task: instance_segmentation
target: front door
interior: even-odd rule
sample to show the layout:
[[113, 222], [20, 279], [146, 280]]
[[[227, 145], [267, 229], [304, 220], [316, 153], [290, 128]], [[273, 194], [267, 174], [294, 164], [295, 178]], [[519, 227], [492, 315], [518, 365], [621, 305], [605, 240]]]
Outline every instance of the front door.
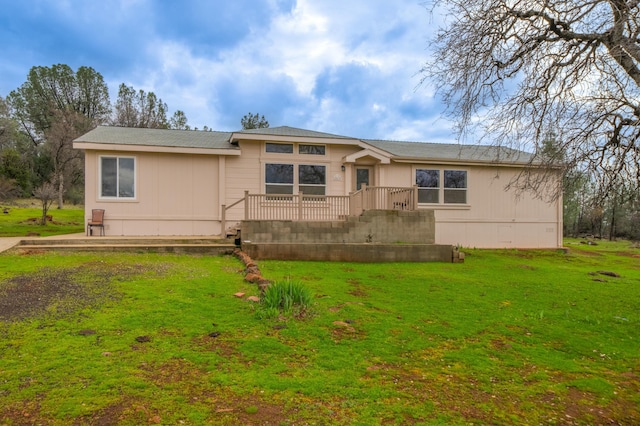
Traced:
[[356, 190], [360, 190], [363, 184], [368, 187], [373, 184], [373, 167], [369, 166], [365, 167], [359, 166], [361, 167], [356, 167]]

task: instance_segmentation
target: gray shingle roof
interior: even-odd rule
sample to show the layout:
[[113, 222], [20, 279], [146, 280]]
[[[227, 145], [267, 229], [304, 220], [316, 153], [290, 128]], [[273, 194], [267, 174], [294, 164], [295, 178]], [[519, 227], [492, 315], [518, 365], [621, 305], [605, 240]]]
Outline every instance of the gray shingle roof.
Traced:
[[[264, 135], [337, 139], [353, 140], [354, 145], [360, 141], [387, 152], [396, 158], [411, 159], [437, 160], [526, 163], [531, 160], [532, 154], [503, 147], [431, 143], [360, 139], [285, 126], [246, 130], [235, 132], [236, 135], [244, 133]], [[100, 126], [78, 138], [74, 142], [152, 146], [166, 147], [214, 149], [239, 149], [239, 147], [230, 143], [233, 132], [196, 131], [134, 128], [106, 126]]]
[[230, 132], [197, 131], [177, 130], [134, 128], [108, 126], [100, 126], [76, 139], [75, 142], [97, 143], [104, 144], [141, 145], [186, 148], [223, 149], [239, 149], [229, 143]]
[[280, 127], [252, 129], [235, 132], [239, 134], [245, 133], [252, 134], [268, 135], [281, 136], [304, 137], [343, 139], [355, 139], [350, 137], [332, 134], [285, 126], [278, 126]]
[[436, 160], [453, 160], [470, 161], [493, 162], [497, 161], [502, 162], [508, 162], [525, 163], [531, 160], [532, 154], [503, 147], [476, 145], [444, 144], [438, 143], [409, 142], [378, 140], [362, 140], [366, 143], [389, 153], [395, 157]]

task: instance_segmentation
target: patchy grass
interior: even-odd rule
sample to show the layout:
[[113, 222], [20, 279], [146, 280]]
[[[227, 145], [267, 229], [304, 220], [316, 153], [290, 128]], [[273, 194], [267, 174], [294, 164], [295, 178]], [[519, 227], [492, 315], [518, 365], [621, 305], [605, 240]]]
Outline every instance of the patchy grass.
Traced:
[[48, 236], [84, 232], [84, 210], [82, 206], [77, 206], [65, 205], [63, 209], [57, 209], [54, 205], [48, 212], [50, 219], [45, 226], [41, 225], [41, 220], [42, 214], [41, 205], [38, 200], [21, 200], [17, 202], [9, 204], [2, 204], [0, 207], [0, 237], [29, 236]]
[[[258, 319], [253, 303], [232, 296], [235, 292], [258, 295], [258, 288], [243, 281], [241, 264], [233, 257], [184, 256], [153, 254], [0, 254], [0, 304], [17, 293], [24, 302], [32, 290], [33, 309], [0, 318], [0, 424], [285, 424], [620, 424], [640, 423], [640, 366], [638, 346], [640, 335], [640, 250], [625, 243], [604, 243], [591, 247], [570, 240], [570, 253], [543, 251], [470, 251], [464, 264], [371, 264], [262, 261], [259, 265], [264, 276], [275, 281], [298, 280], [314, 294], [314, 315], [301, 320], [281, 317], [272, 320]], [[621, 277], [604, 276], [601, 272], [614, 272]]]

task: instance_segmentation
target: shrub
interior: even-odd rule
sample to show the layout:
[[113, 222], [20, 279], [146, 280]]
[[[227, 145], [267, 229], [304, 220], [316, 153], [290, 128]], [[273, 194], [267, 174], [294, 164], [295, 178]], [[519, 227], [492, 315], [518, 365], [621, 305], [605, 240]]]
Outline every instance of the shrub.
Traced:
[[263, 293], [260, 300], [260, 308], [259, 316], [265, 318], [272, 318], [281, 314], [287, 315], [292, 314], [297, 317], [304, 316], [310, 309], [312, 301], [312, 296], [309, 290], [305, 286], [298, 282], [294, 282], [289, 280], [272, 283]]

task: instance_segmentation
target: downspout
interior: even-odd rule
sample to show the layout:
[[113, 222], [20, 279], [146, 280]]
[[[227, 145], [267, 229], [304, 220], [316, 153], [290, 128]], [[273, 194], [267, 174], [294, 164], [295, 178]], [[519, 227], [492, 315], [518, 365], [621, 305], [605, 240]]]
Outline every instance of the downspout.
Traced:
[[561, 191], [557, 200], [557, 248], [563, 248], [563, 192]]

